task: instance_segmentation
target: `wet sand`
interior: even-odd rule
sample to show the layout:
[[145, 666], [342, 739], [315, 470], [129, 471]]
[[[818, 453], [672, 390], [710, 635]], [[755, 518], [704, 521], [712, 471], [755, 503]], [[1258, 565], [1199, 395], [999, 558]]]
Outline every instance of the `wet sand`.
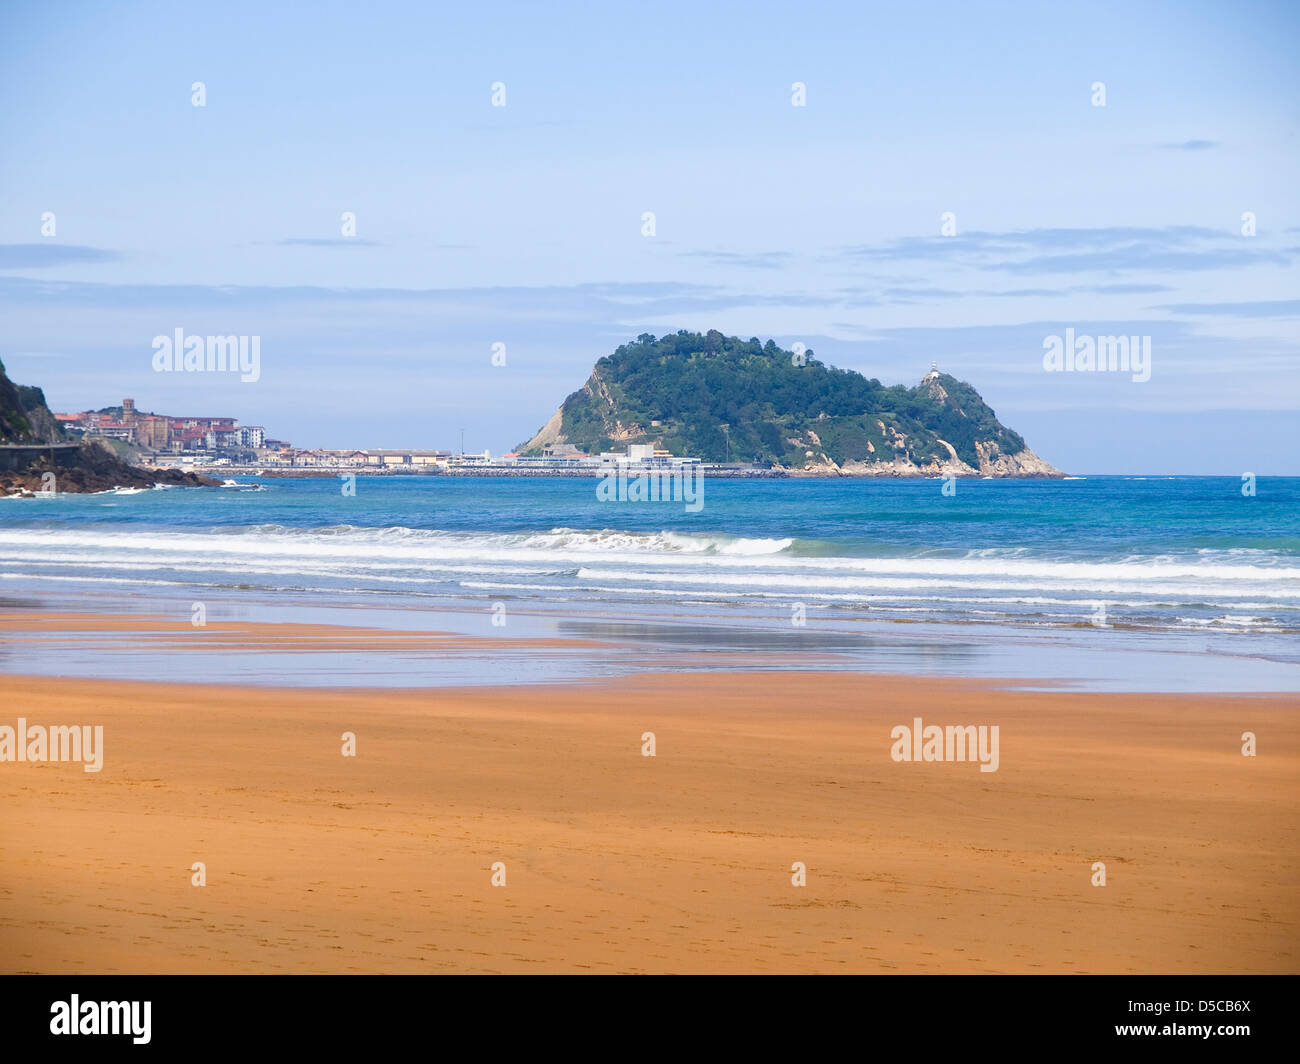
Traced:
[[[0, 723], [104, 725], [104, 768], [96, 774], [69, 763], [0, 763], [0, 971], [19, 972], [1296, 972], [1300, 961], [1300, 696], [1177, 696], [1009, 692], [972, 682], [823, 673], [650, 675], [582, 685], [428, 690], [296, 690], [3, 676]], [[926, 724], [999, 725], [1000, 768], [983, 774], [976, 763], [895, 763], [890, 729], [920, 716]], [[1260, 756], [1242, 757], [1240, 735], [1255, 731]], [[356, 733], [357, 757], [341, 757], [343, 731]], [[1106, 862], [1107, 886], [1091, 886], [1094, 861]], [[206, 886], [191, 886], [192, 862], [206, 863]], [[792, 886], [792, 863], [806, 863], [807, 886]], [[644, 732], [655, 732], [656, 757], [641, 755]], [[494, 862], [505, 863], [505, 886], [492, 886]]]

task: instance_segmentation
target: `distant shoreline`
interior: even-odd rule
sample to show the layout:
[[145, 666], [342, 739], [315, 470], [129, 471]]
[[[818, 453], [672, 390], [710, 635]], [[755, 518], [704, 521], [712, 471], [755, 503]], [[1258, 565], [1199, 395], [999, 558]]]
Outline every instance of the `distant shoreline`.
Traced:
[[[196, 464], [192, 467], [163, 467], [168, 468], [189, 468], [212, 477], [258, 476], [273, 479], [334, 479], [340, 476], [353, 475], [361, 477], [540, 478], [600, 478], [619, 471], [612, 468], [575, 469], [548, 469], [495, 467], [449, 471], [423, 469], [411, 471], [360, 467], [268, 468], [257, 466], [222, 467]], [[749, 470], [717, 470], [704, 467], [699, 474], [710, 479], [853, 480], [946, 480], [948, 475], [934, 472], [900, 473], [892, 470], [878, 473], [848, 473], [837, 471], [769, 469]], [[1055, 480], [1072, 479], [1070, 474], [1051, 475], [1035, 474], [1004, 475], [952, 474], [954, 480]], [[653, 473], [670, 475], [670, 471], [657, 468], [626, 468], [626, 476], [631, 477]]]

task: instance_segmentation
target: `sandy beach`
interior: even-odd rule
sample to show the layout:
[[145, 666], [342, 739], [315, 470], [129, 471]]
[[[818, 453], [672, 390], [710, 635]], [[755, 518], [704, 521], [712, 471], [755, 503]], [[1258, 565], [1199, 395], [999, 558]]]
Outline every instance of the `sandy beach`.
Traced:
[[[192, 972], [1293, 972], [1300, 968], [1300, 696], [1169, 696], [1003, 691], [995, 684], [852, 674], [738, 672], [641, 676], [580, 685], [398, 691], [275, 689], [4, 676], [1, 723], [103, 725], [104, 767], [95, 774], [74, 763], [0, 763], [0, 971], [49, 973]], [[974, 763], [908, 763], [891, 760], [891, 729], [919, 718], [937, 725], [998, 725], [999, 770], [985, 773]], [[1258, 757], [1241, 755], [1243, 731], [1257, 734]], [[343, 732], [356, 733], [356, 757], [342, 757]], [[206, 864], [206, 886], [191, 885], [193, 862]], [[793, 863], [806, 864], [806, 886], [792, 885]], [[1106, 864], [1106, 886], [1091, 885], [1096, 861]], [[655, 757], [643, 756], [643, 733], [654, 732]], [[505, 886], [493, 886], [494, 862], [504, 862]], [[298, 629], [283, 639], [324, 638]]]

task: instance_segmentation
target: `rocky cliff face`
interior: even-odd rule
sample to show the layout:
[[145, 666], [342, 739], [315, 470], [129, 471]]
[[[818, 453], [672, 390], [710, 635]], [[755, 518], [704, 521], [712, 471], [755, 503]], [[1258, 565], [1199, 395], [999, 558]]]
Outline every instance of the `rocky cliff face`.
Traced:
[[[962, 460], [954, 447], [940, 436], [934, 437], [948, 454], [930, 460], [918, 462], [908, 455], [907, 438], [905, 434], [877, 422], [882, 431], [887, 433], [893, 448], [893, 454], [878, 454], [869, 446], [869, 456], [837, 465], [824, 455], [820, 456], [824, 469], [813, 467], [800, 471], [828, 475], [899, 477], [941, 477], [1058, 478], [1065, 476], [1026, 446], [1012, 454], [1005, 451], [1003, 442], [997, 439], [976, 439], [971, 442], [977, 459], [974, 465]], [[916, 388], [941, 405], [949, 406], [959, 401], [944, 385], [942, 375], [927, 374]]]
[[977, 469], [955, 458], [942, 462], [919, 465], [906, 460], [871, 462], [850, 462], [836, 469], [828, 469], [828, 475], [863, 476], [886, 476], [961, 477], [988, 476], [1002, 478], [1060, 478], [1065, 475], [1026, 448], [1014, 455], [1000, 455], [990, 460], [982, 460]]
[[46, 405], [42, 389], [15, 385], [7, 376], [4, 366], [0, 362], [0, 444], [45, 443], [65, 442], [61, 426]]

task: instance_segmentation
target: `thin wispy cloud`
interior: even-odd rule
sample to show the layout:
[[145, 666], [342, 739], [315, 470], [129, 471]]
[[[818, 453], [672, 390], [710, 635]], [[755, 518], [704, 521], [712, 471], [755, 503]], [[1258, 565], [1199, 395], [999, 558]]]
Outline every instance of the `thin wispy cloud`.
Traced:
[[1110, 227], [1086, 229], [1050, 228], [1001, 233], [974, 231], [949, 237], [909, 237], [882, 244], [846, 248], [842, 254], [850, 260], [897, 263], [946, 262], [952, 265], [1017, 274], [1113, 273], [1126, 271], [1173, 272], [1231, 269], [1256, 265], [1289, 266], [1296, 249], [1243, 244], [1243, 238], [1230, 232], [1198, 226], [1171, 226], [1162, 228]]
[[883, 290], [884, 295], [895, 301], [904, 301], [934, 299], [949, 299], [961, 297], [966, 294], [958, 290], [934, 287], [901, 287], [888, 287]]
[[1073, 290], [1068, 288], [1062, 289], [1030, 288], [990, 291], [986, 290], [971, 294], [975, 296], [997, 298], [1024, 298], [1051, 297], [1070, 294]]
[[1073, 291], [1086, 291], [1098, 294], [1129, 295], [1144, 294], [1153, 294], [1174, 290], [1168, 286], [1159, 284], [1139, 283], [1117, 283], [1111, 284], [1099, 285], [1084, 289], [1077, 289]]
[[704, 261], [713, 265], [754, 269], [778, 269], [787, 266], [793, 257], [792, 253], [781, 251], [754, 252], [719, 251], [709, 250], [694, 250], [677, 253], [682, 257]]
[[1264, 318], [1300, 316], [1300, 299], [1286, 300], [1258, 301], [1219, 303], [1185, 303], [1165, 305], [1155, 308], [1177, 314], [1190, 315], [1217, 316], [1241, 318]]
[[374, 247], [383, 246], [377, 241], [368, 239], [352, 237], [339, 237], [335, 238], [287, 238], [278, 242], [279, 246], [294, 246], [340, 248], [345, 247]]
[[[1001, 289], [976, 288], [962, 289], [916, 286], [892, 286], [881, 289], [883, 302], [894, 304], [958, 300], [1055, 298], [1076, 295], [1140, 295], [1174, 291], [1168, 285], [1133, 283], [1070, 285], [1053, 288], [1041, 287]], [[845, 304], [857, 305], [861, 303], [860, 294], [851, 289], [839, 289], [843, 294], [855, 296]]]
[[166, 314], [190, 310], [264, 313], [280, 307], [372, 307], [377, 314], [384, 309], [408, 306], [434, 312], [494, 317], [540, 314], [553, 317], [626, 319], [630, 315], [646, 318], [745, 307], [828, 307], [852, 304], [840, 297], [795, 291], [756, 293], [739, 288], [679, 282], [607, 282], [570, 285], [513, 286], [419, 289], [288, 286], [115, 285], [80, 282], [46, 282], [28, 278], [0, 278], [0, 306], [93, 309], [147, 309]]
[[51, 243], [0, 245], [0, 269], [38, 269], [80, 264], [114, 262], [123, 258], [118, 251], [87, 246]]

